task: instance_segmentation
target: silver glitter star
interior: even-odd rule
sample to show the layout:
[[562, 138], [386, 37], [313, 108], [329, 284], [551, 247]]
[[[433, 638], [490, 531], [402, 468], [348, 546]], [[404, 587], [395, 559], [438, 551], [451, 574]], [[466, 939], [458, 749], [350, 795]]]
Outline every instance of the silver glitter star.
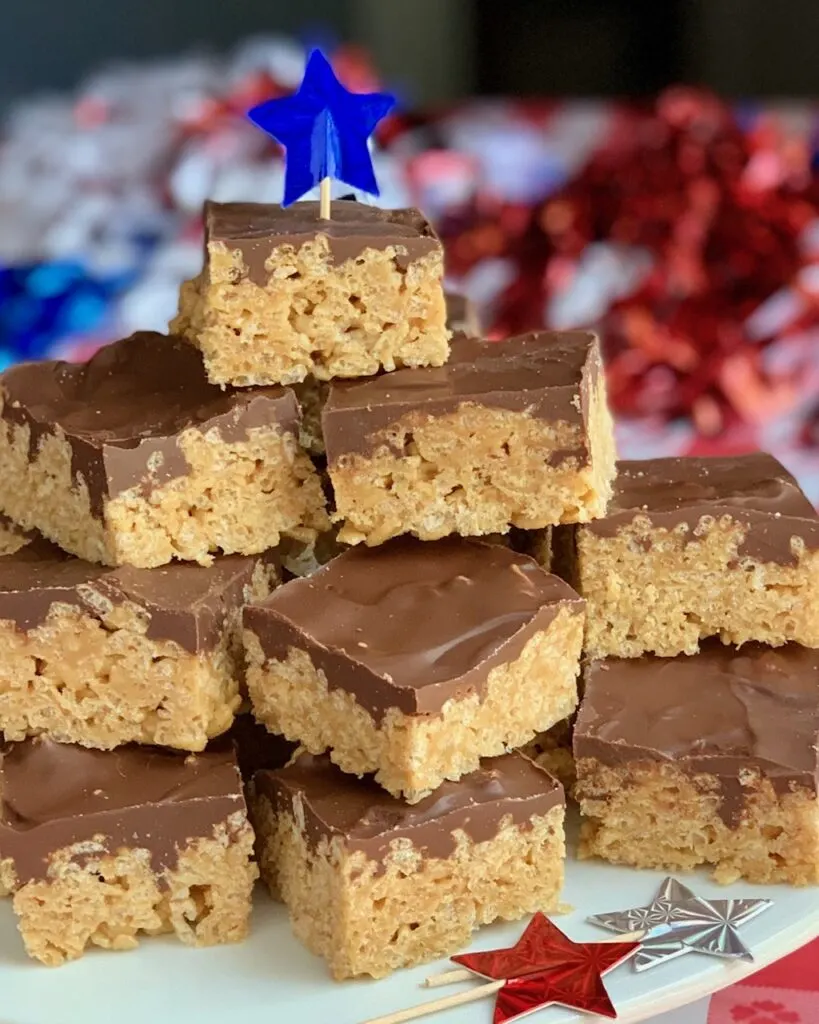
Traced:
[[772, 900], [748, 899], [707, 900], [698, 896], [675, 879], [667, 876], [654, 900], [646, 906], [592, 916], [587, 921], [617, 933], [645, 931], [642, 946], [632, 961], [635, 971], [643, 971], [692, 951], [727, 959], [753, 960], [752, 955], [738, 934], [736, 928], [772, 906]]

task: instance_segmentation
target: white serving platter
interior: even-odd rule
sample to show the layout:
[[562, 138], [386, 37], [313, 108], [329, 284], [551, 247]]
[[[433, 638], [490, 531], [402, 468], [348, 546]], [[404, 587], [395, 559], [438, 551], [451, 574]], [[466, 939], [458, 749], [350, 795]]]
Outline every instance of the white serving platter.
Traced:
[[[360, 1024], [377, 1016], [467, 988], [474, 982], [432, 990], [419, 987], [424, 978], [447, 967], [448, 961], [400, 972], [383, 981], [332, 982], [323, 963], [292, 938], [285, 909], [271, 901], [260, 887], [257, 893], [252, 937], [241, 945], [200, 950], [188, 949], [170, 938], [146, 938], [135, 952], [92, 951], [80, 960], [59, 968], [45, 968], [24, 956], [9, 900], [0, 902], [0, 1024], [190, 1024], [220, 1024], [246, 1020], [258, 1024]], [[637, 975], [628, 962], [607, 975], [606, 983], [622, 1022], [633, 1024], [696, 1000], [734, 982], [819, 936], [819, 888], [795, 889], [783, 886], [715, 885], [704, 872], [680, 876], [683, 882], [705, 898], [764, 897], [775, 900], [773, 907], [741, 927], [741, 934], [755, 956], [755, 963], [727, 962], [692, 953]], [[665, 873], [637, 871], [594, 862], [578, 862], [570, 856], [563, 899], [573, 910], [554, 919], [572, 939], [609, 939], [611, 935], [584, 922], [587, 915], [650, 903]], [[492, 1024], [492, 998], [426, 1018], [436, 1024]], [[477, 934], [473, 949], [492, 948], [513, 944], [526, 922], [488, 927]], [[533, 1024], [566, 1024], [600, 1019], [552, 1006], [525, 1018]]]

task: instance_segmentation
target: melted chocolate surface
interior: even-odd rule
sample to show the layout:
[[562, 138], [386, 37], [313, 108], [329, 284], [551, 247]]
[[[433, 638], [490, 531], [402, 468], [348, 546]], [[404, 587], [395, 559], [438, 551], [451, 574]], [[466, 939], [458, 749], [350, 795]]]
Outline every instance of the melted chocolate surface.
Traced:
[[[460, 335], [452, 339], [450, 359], [443, 367], [407, 368], [363, 380], [333, 380], [321, 420], [329, 464], [348, 454], [370, 454], [385, 443], [383, 433], [407, 416], [438, 416], [457, 411], [461, 405], [470, 403], [489, 408], [523, 413], [549, 421], [560, 421], [584, 427], [591, 393], [602, 369], [596, 335], [583, 331], [562, 332], [539, 331], [498, 342]], [[579, 449], [565, 452], [565, 457], [585, 455], [587, 448], [582, 429]]]
[[313, 664], [325, 673], [330, 687], [346, 690], [379, 721], [392, 706], [408, 714], [437, 713], [448, 699], [481, 692], [491, 668], [516, 659], [531, 636], [549, 625], [562, 607], [580, 615], [584, 603], [567, 584], [542, 570], [533, 559], [502, 546], [455, 538], [428, 543], [403, 537], [376, 548], [356, 547], [345, 552], [308, 577], [288, 582], [263, 602], [245, 609], [245, 625], [256, 634], [268, 659], [285, 660], [291, 647], [308, 651]]
[[143, 331], [104, 347], [86, 363], [47, 361], [18, 364], [1, 375], [4, 420], [30, 427], [30, 453], [33, 458], [44, 436], [56, 434], [70, 443], [73, 475], [82, 477], [88, 485], [93, 514], [101, 517], [106, 500], [138, 486], [144, 495], [173, 479], [188, 475], [191, 470], [179, 445], [179, 437], [187, 428], [216, 432], [224, 443], [246, 440], [250, 428], [278, 424], [282, 430], [297, 436], [300, 412], [294, 393], [287, 388], [222, 389], [208, 382], [199, 351], [183, 340]]
[[206, 244], [218, 243], [240, 252], [249, 280], [263, 288], [268, 284], [270, 272], [265, 264], [275, 249], [289, 247], [297, 250], [320, 234], [326, 239], [332, 261], [339, 265], [349, 260], [359, 259], [367, 249], [396, 248], [396, 262], [405, 270], [411, 262], [441, 248], [441, 244], [431, 225], [417, 209], [387, 210], [354, 201], [355, 200], [333, 200], [331, 220], [320, 219], [318, 202], [304, 200], [286, 208], [273, 204], [207, 202], [205, 206]]
[[256, 775], [256, 786], [279, 810], [304, 820], [304, 831], [308, 844], [315, 849], [323, 837], [340, 837], [349, 851], [362, 850], [370, 860], [380, 861], [388, 853], [394, 840], [407, 839], [428, 858], [447, 858], [457, 849], [457, 831], [464, 831], [476, 844], [495, 838], [506, 819], [523, 828], [531, 826], [531, 819], [564, 804], [563, 790], [559, 782], [522, 754], [514, 753], [484, 760], [479, 769], [455, 782], [444, 782], [433, 794], [411, 806], [385, 792], [370, 779], [360, 779], [343, 773], [325, 756], [300, 755], [291, 765], [279, 771], [262, 771]]
[[[111, 751], [98, 751], [38, 738], [5, 746], [0, 763], [0, 859], [12, 859], [19, 883], [46, 878], [50, 859], [56, 852], [79, 843], [100, 841], [109, 854], [121, 849], [148, 849], [155, 872], [176, 866], [179, 853], [194, 839], [212, 837], [214, 827], [245, 807], [241, 781], [231, 743], [217, 743], [202, 754], [184, 755], [149, 747], [127, 746]], [[88, 859], [90, 853], [78, 853], [77, 859]]]
[[688, 527], [691, 542], [697, 541], [693, 533], [703, 517], [729, 517], [748, 527], [738, 553], [758, 561], [795, 564], [798, 558], [791, 539], [799, 537], [810, 550], [819, 550], [819, 517], [791, 474], [773, 457], [764, 452], [741, 456], [668, 458], [620, 462], [612, 500], [606, 516], [583, 525], [582, 530], [603, 537], [612, 537], [639, 517], [647, 517], [651, 526], [671, 530], [683, 524]]
[[584, 674], [585, 692], [574, 733], [575, 758], [592, 758], [605, 764], [619, 766], [639, 762], [671, 763], [686, 773], [711, 775], [718, 780], [721, 797], [720, 814], [733, 827], [741, 820], [747, 789], [741, 777], [750, 770], [769, 780], [780, 795], [796, 788], [816, 793], [819, 768], [819, 652], [791, 644], [773, 649], [753, 642], [738, 648], [709, 640], [697, 655], [662, 658], [647, 654], [635, 659], [607, 659], [589, 664]]

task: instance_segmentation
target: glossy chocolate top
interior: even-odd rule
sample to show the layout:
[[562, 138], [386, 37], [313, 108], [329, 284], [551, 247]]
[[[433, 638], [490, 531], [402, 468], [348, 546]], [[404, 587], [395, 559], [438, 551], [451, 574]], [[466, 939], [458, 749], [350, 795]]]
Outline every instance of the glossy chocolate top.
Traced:
[[791, 474], [770, 454], [756, 453], [742, 456], [669, 458], [619, 462], [613, 497], [606, 517], [584, 525], [583, 530], [605, 537], [615, 536], [619, 530], [639, 516], [646, 516], [652, 524], [669, 530], [684, 523], [693, 531], [703, 516], [715, 517], [728, 516], [749, 527], [739, 553], [757, 560], [787, 563], [795, 560], [791, 539], [799, 536], [810, 549], [819, 549], [819, 517]]
[[460, 332], [469, 336], [476, 336], [480, 334], [480, 323], [476, 308], [469, 298], [461, 294], [446, 291], [445, 295], [447, 322], [447, 327], [454, 332]]
[[670, 762], [687, 773], [712, 775], [719, 780], [722, 795], [721, 814], [728, 823], [737, 824], [745, 804], [741, 776], [750, 769], [760, 772], [782, 794], [794, 786], [816, 791], [819, 768], [819, 652], [792, 644], [776, 649], [753, 643], [737, 648], [709, 640], [697, 655], [663, 659], [648, 654], [636, 659], [608, 659], [590, 664], [585, 671], [585, 694], [575, 729], [574, 746], [576, 758], [593, 758], [610, 766], [642, 761]]
[[[6, 746], [0, 762], [0, 859], [12, 858], [19, 883], [46, 877], [49, 859], [56, 851], [100, 838], [105, 851], [113, 853], [122, 848], [147, 848], [156, 871], [174, 867], [179, 853], [191, 840], [212, 835], [214, 827], [245, 808], [240, 777], [231, 743], [221, 743], [201, 754], [183, 755], [154, 748], [131, 746], [103, 752], [38, 738]], [[76, 859], [88, 859], [91, 853], [83, 850]]]
[[244, 441], [250, 428], [274, 424], [297, 435], [300, 413], [294, 393], [286, 388], [223, 389], [208, 382], [199, 352], [187, 342], [146, 331], [104, 347], [85, 364], [73, 364], [56, 360], [15, 365], [1, 376], [4, 419], [30, 426], [32, 455], [44, 435], [62, 432], [71, 446], [73, 471], [87, 480], [94, 513], [101, 514], [105, 500], [137, 486], [144, 494], [172, 479], [187, 475], [190, 469], [179, 445], [179, 437], [186, 429], [215, 430], [224, 442]]
[[421, 212], [416, 209], [387, 210], [349, 200], [333, 200], [331, 220], [319, 218], [319, 202], [303, 201], [286, 208], [273, 204], [245, 203], [217, 203], [209, 201], [205, 204], [206, 244], [223, 243], [228, 249], [240, 251], [249, 279], [263, 288], [270, 278], [266, 262], [276, 248], [287, 246], [297, 249], [320, 234], [326, 238], [331, 257], [336, 264], [357, 259], [368, 249], [396, 248], [396, 262], [404, 269], [413, 261], [441, 248], [441, 244], [433, 229]]
[[539, 817], [565, 802], [561, 784], [522, 754], [513, 753], [483, 760], [480, 769], [454, 782], [444, 782], [433, 794], [411, 806], [385, 792], [369, 778], [361, 779], [342, 773], [325, 755], [315, 757], [303, 753], [292, 765], [275, 772], [262, 771], [256, 775], [256, 788], [280, 810], [304, 821], [304, 830], [308, 843], [315, 848], [323, 837], [339, 837], [348, 851], [362, 850], [370, 860], [380, 861], [387, 855], [394, 840], [407, 840], [428, 858], [447, 858], [457, 849], [457, 831], [462, 831], [476, 843], [494, 839], [507, 819], [519, 827], [529, 827], [533, 817]]
[[376, 548], [354, 547], [308, 577], [284, 584], [263, 603], [245, 608], [245, 625], [257, 635], [268, 659], [284, 660], [290, 648], [307, 650], [314, 665], [325, 672], [329, 686], [350, 692], [378, 721], [390, 707], [408, 714], [437, 713], [448, 699], [482, 693], [488, 673], [493, 667], [516, 659], [533, 633], [547, 628], [562, 607], [580, 615], [584, 603], [567, 584], [542, 570], [532, 559], [501, 546], [453, 538], [431, 543], [402, 538]]
[[361, 380], [333, 381], [321, 420], [328, 459], [331, 463], [347, 453], [368, 454], [387, 442], [382, 434], [409, 414], [436, 416], [457, 410], [464, 403], [530, 414], [541, 419], [584, 425], [590, 394], [601, 368], [597, 338], [589, 332], [535, 332], [498, 342], [460, 335], [453, 339], [449, 362], [441, 367], [408, 368]]
[[0, 621], [13, 622], [20, 630], [29, 631], [44, 623], [52, 606], [60, 604], [78, 607], [87, 614], [104, 617], [112, 608], [128, 602], [147, 612], [147, 635], [149, 639], [174, 641], [192, 654], [215, 647], [221, 639], [227, 616], [242, 604], [259, 557], [222, 556], [206, 567], [191, 563], [174, 563], [157, 569], [138, 569], [131, 567], [108, 568], [68, 556], [44, 540], [38, 539], [13, 554], [0, 558]]

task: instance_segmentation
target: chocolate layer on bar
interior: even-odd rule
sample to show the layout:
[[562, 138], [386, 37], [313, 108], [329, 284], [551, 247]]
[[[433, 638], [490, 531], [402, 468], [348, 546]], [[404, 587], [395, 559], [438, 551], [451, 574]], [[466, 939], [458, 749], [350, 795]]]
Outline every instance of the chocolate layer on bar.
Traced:
[[[383, 433], [407, 416], [435, 417], [456, 411], [465, 404], [524, 413], [549, 421], [561, 421], [582, 427], [586, 421], [590, 396], [601, 368], [597, 338], [589, 332], [532, 332], [499, 343], [460, 335], [452, 340], [450, 361], [442, 367], [407, 368], [363, 380], [333, 382], [321, 418], [328, 460], [331, 464], [344, 455], [356, 453], [366, 455], [389, 443]], [[577, 449], [563, 453], [567, 457], [586, 455], [587, 445], [580, 430]]]
[[174, 563], [157, 569], [109, 568], [71, 557], [43, 539], [37, 539], [16, 553], [0, 558], [0, 621], [12, 622], [23, 632], [42, 626], [54, 604], [74, 606], [93, 616], [104, 615], [113, 608], [129, 602], [144, 610], [147, 617], [146, 635], [150, 639], [174, 641], [191, 654], [214, 648], [221, 639], [227, 616], [243, 603], [244, 589], [250, 584], [260, 557], [221, 556], [208, 568], [192, 563]]
[[145, 495], [171, 480], [188, 475], [190, 468], [179, 445], [179, 436], [190, 427], [213, 433], [224, 442], [245, 441], [251, 428], [277, 424], [285, 431], [297, 436], [300, 414], [296, 396], [287, 388], [222, 389], [208, 382], [199, 352], [183, 341], [146, 331], [107, 346], [82, 365], [53, 360], [22, 364], [5, 371], [1, 379], [4, 420], [30, 427], [30, 452], [33, 457], [44, 435], [56, 434], [70, 443], [73, 472], [87, 482], [93, 514], [100, 516], [106, 500], [138, 486]]
[[[12, 859], [19, 884], [47, 877], [50, 856], [77, 843], [100, 843], [106, 852], [113, 853], [120, 849], [148, 849], [155, 872], [174, 867], [179, 853], [194, 839], [212, 836], [213, 828], [236, 812], [245, 810], [241, 781], [231, 743], [214, 744], [203, 754], [182, 755], [154, 748], [131, 746], [103, 752], [37, 738], [6, 746], [0, 762], [0, 860]], [[98, 848], [78, 851], [76, 859], [82, 861], [99, 853]]]
[[369, 860], [382, 861], [395, 840], [409, 840], [415, 848], [428, 858], [448, 858], [456, 850], [458, 830], [477, 843], [495, 838], [506, 819], [525, 830], [533, 817], [544, 817], [553, 808], [564, 804], [563, 789], [558, 781], [521, 754], [513, 753], [483, 761], [480, 769], [454, 782], [444, 782], [432, 795], [411, 806], [385, 792], [368, 778], [361, 779], [342, 773], [324, 754], [318, 757], [302, 754], [294, 763], [278, 771], [262, 771], [256, 775], [256, 787], [280, 812], [292, 814], [303, 826], [307, 841], [315, 850], [322, 838], [340, 837], [348, 851], [363, 851]]
[[574, 734], [575, 758], [591, 758], [614, 767], [649, 761], [669, 764], [691, 775], [706, 774], [719, 779], [722, 817], [733, 828], [740, 820], [744, 804], [743, 778], [751, 769], [769, 780], [778, 793], [788, 793], [794, 786], [816, 792], [819, 769], [819, 652], [792, 644], [774, 649], [751, 642], [738, 649], [709, 640], [697, 655], [663, 658], [647, 655], [632, 659], [608, 659], [588, 664], [585, 673], [585, 691]]
[[702, 458], [692, 457], [619, 462], [613, 497], [606, 516], [584, 525], [583, 530], [599, 536], [612, 537], [638, 517], [647, 517], [651, 526], [671, 530], [683, 524], [688, 527], [690, 540], [696, 541], [696, 529], [702, 517], [720, 518], [727, 516], [748, 528], [738, 553], [758, 561], [794, 564], [798, 557], [792, 545], [792, 538], [800, 538], [808, 549], [819, 550], [819, 518], [794, 478], [776, 459], [764, 452], [742, 456]]
[[329, 687], [346, 690], [379, 722], [390, 707], [408, 714], [438, 713], [448, 700], [482, 693], [491, 668], [517, 659], [531, 635], [548, 627], [562, 607], [580, 615], [584, 602], [562, 581], [542, 570], [534, 561], [503, 546], [452, 538], [431, 543], [402, 538], [376, 548], [357, 547], [347, 551], [307, 578], [287, 583], [262, 603], [245, 608], [245, 626], [256, 634], [268, 659], [285, 660], [291, 647], [307, 651], [314, 665], [325, 673]]
[[447, 320], [447, 327], [454, 332], [460, 332], [469, 336], [476, 336], [480, 334], [480, 323], [475, 306], [465, 295], [446, 291], [445, 296]]
[[241, 774], [245, 783], [250, 782], [258, 770], [265, 769], [278, 769], [286, 765], [297, 748], [297, 744], [288, 741], [285, 737], [272, 734], [262, 725], [256, 722], [251, 713], [243, 713], [236, 716], [230, 730], [226, 735], [234, 744]]
[[336, 264], [358, 259], [368, 249], [382, 250], [394, 246], [398, 265], [404, 270], [412, 262], [442, 247], [432, 227], [420, 211], [413, 209], [387, 210], [348, 200], [334, 200], [331, 220], [319, 218], [319, 202], [309, 201], [299, 202], [285, 209], [275, 204], [206, 202], [205, 209], [206, 244], [221, 243], [228, 249], [240, 251], [250, 281], [265, 288], [271, 275], [267, 262], [275, 250], [287, 247], [297, 250], [320, 234], [326, 238], [331, 257]]

